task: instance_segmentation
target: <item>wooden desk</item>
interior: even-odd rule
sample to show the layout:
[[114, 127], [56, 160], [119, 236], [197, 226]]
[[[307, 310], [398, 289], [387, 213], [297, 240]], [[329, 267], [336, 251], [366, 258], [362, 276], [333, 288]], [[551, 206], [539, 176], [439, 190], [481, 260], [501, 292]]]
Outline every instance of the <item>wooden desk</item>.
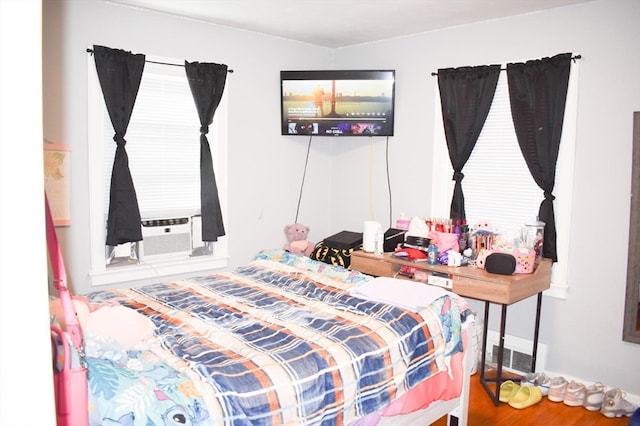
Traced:
[[[484, 328], [480, 372], [480, 381], [493, 400], [495, 405], [499, 405], [499, 389], [502, 382], [502, 373], [507, 306], [537, 294], [537, 302], [534, 333], [531, 372], [535, 372], [542, 296], [543, 291], [550, 288], [550, 283], [552, 260], [544, 259], [537, 263], [534, 272], [530, 274], [498, 275], [489, 273], [482, 269], [471, 267], [452, 267], [441, 265], [430, 265], [426, 262], [415, 262], [396, 257], [389, 253], [378, 255], [361, 251], [354, 251], [351, 256], [351, 268], [370, 275], [403, 278], [397, 274], [402, 266], [409, 266], [428, 273], [446, 274], [452, 282], [451, 290], [456, 294], [485, 302], [484, 317]], [[489, 378], [485, 376], [485, 361], [490, 302], [501, 305], [500, 333], [496, 376]], [[490, 388], [489, 383], [495, 383], [495, 390]]]

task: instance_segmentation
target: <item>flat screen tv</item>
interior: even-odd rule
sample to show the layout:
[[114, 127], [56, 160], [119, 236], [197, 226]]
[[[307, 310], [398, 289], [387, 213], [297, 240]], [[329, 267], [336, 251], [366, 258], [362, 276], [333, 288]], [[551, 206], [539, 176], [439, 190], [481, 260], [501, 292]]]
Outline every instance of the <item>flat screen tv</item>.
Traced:
[[394, 125], [395, 70], [325, 70], [323, 71], [281, 71], [281, 135], [355, 136], [393, 136]]

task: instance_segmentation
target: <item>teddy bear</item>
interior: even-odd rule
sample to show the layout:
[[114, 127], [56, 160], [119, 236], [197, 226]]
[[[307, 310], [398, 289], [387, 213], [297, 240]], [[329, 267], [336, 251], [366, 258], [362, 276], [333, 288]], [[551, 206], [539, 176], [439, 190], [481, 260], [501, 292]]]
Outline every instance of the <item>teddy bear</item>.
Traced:
[[294, 223], [285, 226], [284, 231], [288, 241], [284, 246], [284, 250], [288, 251], [295, 254], [310, 256], [314, 249], [314, 243], [307, 240], [307, 238], [309, 231], [309, 227], [305, 225]]

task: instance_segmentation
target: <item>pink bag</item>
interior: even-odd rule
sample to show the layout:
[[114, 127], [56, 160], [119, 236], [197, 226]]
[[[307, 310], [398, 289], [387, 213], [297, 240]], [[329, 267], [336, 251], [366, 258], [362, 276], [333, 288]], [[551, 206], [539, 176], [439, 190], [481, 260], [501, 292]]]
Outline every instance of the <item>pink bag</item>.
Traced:
[[65, 333], [57, 326], [51, 325], [54, 360], [54, 387], [56, 403], [57, 426], [88, 426], [88, 391], [87, 370], [84, 365], [84, 354], [82, 332], [71, 298], [70, 292], [66, 286], [66, 273], [63, 259], [54, 226], [47, 198], [45, 193], [45, 203], [47, 242], [49, 257], [54, 278], [54, 285], [59, 293], [63, 309], [67, 331], [71, 344], [67, 340]]
[[68, 342], [64, 333], [59, 327], [51, 325], [54, 360], [54, 388], [56, 400], [56, 414], [58, 426], [88, 425], [87, 413], [88, 407], [87, 380], [87, 370], [74, 360], [80, 361], [80, 355], [74, 356], [73, 351]]

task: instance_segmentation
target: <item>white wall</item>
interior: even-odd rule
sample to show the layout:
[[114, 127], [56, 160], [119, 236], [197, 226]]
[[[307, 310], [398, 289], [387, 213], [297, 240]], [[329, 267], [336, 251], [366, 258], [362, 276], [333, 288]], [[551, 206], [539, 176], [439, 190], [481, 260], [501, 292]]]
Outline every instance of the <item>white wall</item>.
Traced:
[[[621, 388], [632, 394], [640, 395], [640, 345], [621, 341], [626, 278], [631, 172], [632, 112], [640, 109], [640, 5], [637, 0], [602, 0], [516, 17], [492, 21], [336, 50], [336, 63], [343, 68], [391, 67], [396, 69], [397, 110], [396, 115], [396, 136], [390, 140], [390, 166], [393, 195], [394, 221], [400, 213], [429, 217], [434, 104], [438, 81], [430, 74], [439, 68], [500, 63], [540, 58], [566, 52], [581, 53], [577, 134], [572, 221], [568, 277], [570, 289], [566, 300], [543, 297], [540, 341], [549, 345], [548, 370]], [[334, 176], [351, 175], [351, 185], [345, 187], [338, 179], [333, 183], [332, 224], [357, 229], [369, 216], [368, 177], [369, 148], [359, 141], [334, 144]], [[535, 297], [508, 308], [507, 333], [532, 339]], [[383, 164], [385, 142], [378, 140], [374, 142], [376, 218], [386, 224], [388, 205]], [[490, 329], [498, 330], [498, 308], [493, 306]], [[483, 304], [474, 303], [479, 312], [483, 312]]]
[[0, 151], [0, 258], [0, 378], [0, 425], [48, 425], [55, 424], [47, 287], [47, 262], [45, 246], [43, 162], [42, 147], [42, 112], [41, 7], [40, 0], [1, 0], [0, 6]]
[[[73, 145], [71, 218], [74, 224], [62, 232], [73, 286], [78, 294], [88, 290], [88, 194], [86, 162], [86, 46], [99, 44], [152, 55], [226, 63], [236, 71], [227, 78], [230, 97], [229, 158], [229, 214], [226, 225], [230, 241], [231, 267], [244, 263], [262, 248], [283, 246], [283, 225], [294, 221], [307, 144], [306, 138], [279, 136], [279, 71], [283, 69], [352, 68], [397, 69], [396, 134], [389, 142], [394, 218], [402, 212], [413, 215], [429, 216], [435, 79], [430, 74], [438, 68], [533, 59], [569, 51], [582, 53], [573, 224], [569, 265], [570, 294], [566, 300], [544, 297], [540, 341], [549, 345], [549, 370], [618, 387], [640, 395], [640, 346], [621, 342], [626, 270], [626, 255], [629, 205], [632, 110], [640, 110], [640, 26], [640, 3], [635, 0], [600, 0], [570, 7], [334, 50], [124, 7], [97, 0], [44, 2], [44, 137]], [[384, 139], [318, 137], [313, 140], [299, 220], [311, 226], [310, 239], [315, 241], [343, 229], [358, 231], [371, 216], [386, 224], [389, 220]], [[507, 333], [527, 338], [532, 334], [534, 302], [528, 299], [509, 308]], [[373, 214], [370, 208], [369, 187], [370, 143], [373, 147]], [[607, 261], [592, 262], [602, 246], [607, 248]], [[496, 318], [492, 318], [491, 329], [496, 329]]]
[[[228, 237], [231, 267], [245, 263], [257, 253], [259, 248], [280, 248], [285, 244], [284, 225], [294, 222], [308, 140], [297, 137], [280, 137], [279, 72], [283, 69], [323, 68], [332, 66], [333, 51], [324, 48], [244, 31], [232, 30], [195, 21], [118, 5], [100, 0], [48, 1], [43, 3], [44, 61], [44, 135], [47, 140], [72, 145], [71, 228], [60, 228], [61, 238], [67, 247], [71, 286], [76, 293], [89, 292], [89, 222], [87, 152], [87, 46], [101, 45], [157, 56], [203, 62], [208, 61], [226, 64], [235, 71], [228, 76], [226, 89], [229, 94], [229, 179], [228, 216], [224, 220]], [[321, 170], [330, 168], [330, 145], [317, 143], [313, 148], [298, 220], [311, 226], [310, 239], [318, 241], [330, 231], [330, 219], [328, 214], [329, 196], [321, 187], [326, 179]], [[197, 143], [199, 124], [194, 122], [194, 139]]]

